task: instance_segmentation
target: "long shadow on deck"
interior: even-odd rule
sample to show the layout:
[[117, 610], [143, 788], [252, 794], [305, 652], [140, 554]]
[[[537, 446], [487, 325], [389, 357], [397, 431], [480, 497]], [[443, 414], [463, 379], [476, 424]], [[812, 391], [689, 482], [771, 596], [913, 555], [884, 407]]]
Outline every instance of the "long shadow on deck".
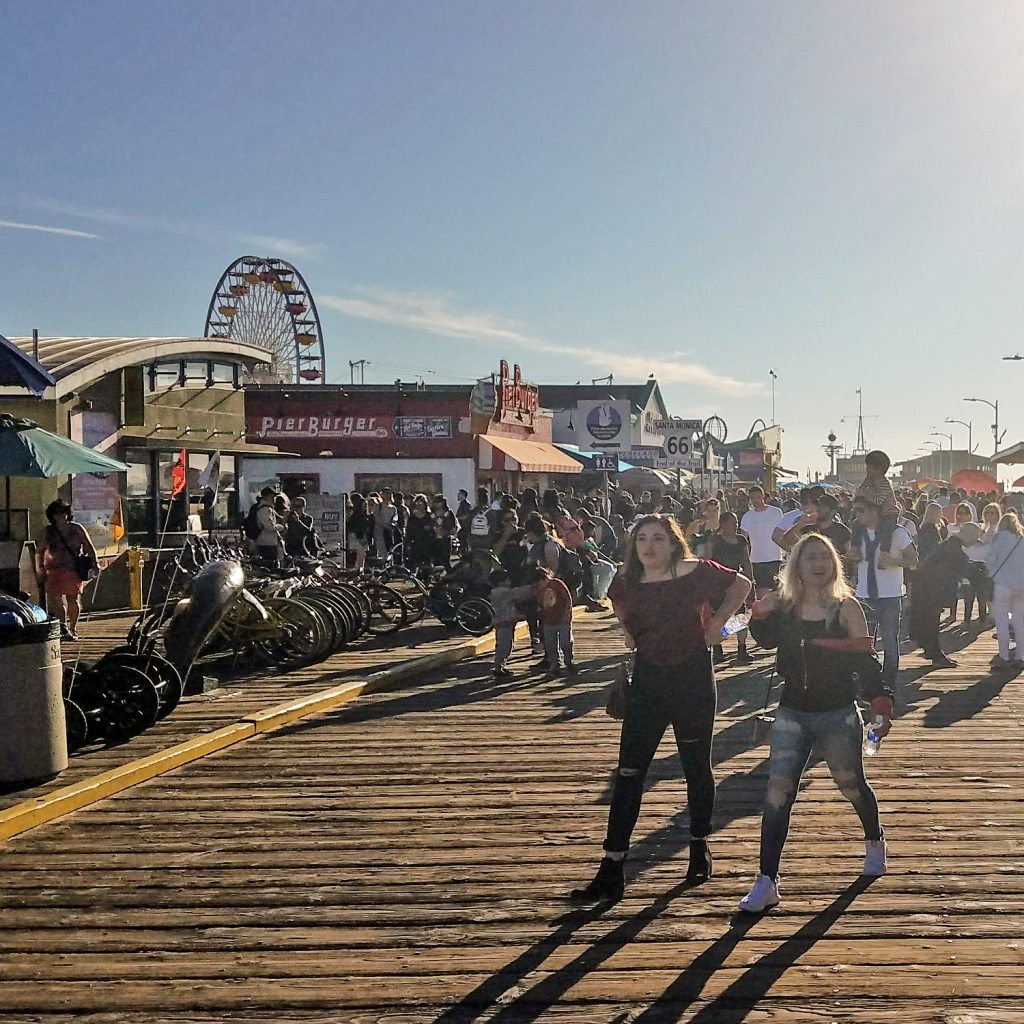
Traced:
[[[740, 1024], [765, 996], [786, 971], [814, 946], [859, 896], [865, 892], [876, 879], [862, 876], [851, 884], [824, 910], [816, 915], [776, 949], [759, 958], [741, 976], [690, 1018], [690, 1024]], [[633, 1020], [633, 1024], [643, 1021], [660, 1022], [677, 1021], [700, 996], [707, 982], [752, 926], [736, 917], [727, 933], [693, 961], [652, 1005]]]

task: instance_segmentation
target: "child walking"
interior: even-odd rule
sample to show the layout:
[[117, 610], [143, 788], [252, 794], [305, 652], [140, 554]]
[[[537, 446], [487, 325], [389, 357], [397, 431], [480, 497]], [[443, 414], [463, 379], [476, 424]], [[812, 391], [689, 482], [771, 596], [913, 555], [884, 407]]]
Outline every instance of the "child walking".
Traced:
[[573, 657], [572, 610], [573, 604], [572, 596], [567, 586], [548, 569], [538, 565], [535, 570], [535, 581], [534, 589], [541, 617], [545, 656], [535, 667], [547, 671], [548, 676], [555, 677], [561, 675], [559, 651], [564, 659], [566, 672], [572, 676], [577, 672]]

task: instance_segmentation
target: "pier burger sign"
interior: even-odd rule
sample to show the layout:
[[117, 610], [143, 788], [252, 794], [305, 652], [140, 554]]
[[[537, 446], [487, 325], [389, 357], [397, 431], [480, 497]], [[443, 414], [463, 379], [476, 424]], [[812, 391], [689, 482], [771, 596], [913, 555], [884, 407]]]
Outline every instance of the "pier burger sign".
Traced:
[[539, 404], [539, 393], [536, 386], [523, 383], [520, 366], [516, 363], [510, 376], [508, 362], [503, 359], [500, 363], [496, 392], [497, 406], [495, 417], [499, 422], [532, 426]]

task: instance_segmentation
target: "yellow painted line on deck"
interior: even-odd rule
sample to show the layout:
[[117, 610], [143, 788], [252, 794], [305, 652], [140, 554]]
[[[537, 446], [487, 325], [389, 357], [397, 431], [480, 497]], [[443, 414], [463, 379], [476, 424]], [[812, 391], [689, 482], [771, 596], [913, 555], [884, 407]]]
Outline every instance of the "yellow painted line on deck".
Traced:
[[[335, 709], [366, 693], [380, 692], [404, 680], [494, 650], [494, 632], [486, 636], [468, 640], [444, 651], [414, 659], [370, 675], [364, 679], [336, 686], [247, 715], [235, 723], [201, 735], [98, 775], [0, 811], [0, 841], [6, 840], [106, 798], [123, 792], [141, 783], [255, 737], [308, 717]], [[529, 634], [523, 622], [516, 629], [517, 639]]]

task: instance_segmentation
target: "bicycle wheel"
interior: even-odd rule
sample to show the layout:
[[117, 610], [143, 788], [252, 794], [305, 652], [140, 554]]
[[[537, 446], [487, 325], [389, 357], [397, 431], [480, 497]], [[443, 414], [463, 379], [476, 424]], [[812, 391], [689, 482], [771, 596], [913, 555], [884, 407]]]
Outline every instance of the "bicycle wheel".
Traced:
[[492, 606], [486, 600], [479, 598], [474, 598], [462, 603], [459, 607], [456, 614], [456, 621], [463, 630], [475, 636], [482, 636], [489, 632], [493, 625], [494, 614]]
[[372, 615], [367, 631], [375, 636], [391, 635], [397, 632], [408, 621], [408, 607], [403, 597], [387, 585], [378, 583], [367, 583], [364, 588], [371, 605]]
[[421, 582], [403, 570], [398, 575], [382, 577], [382, 581], [399, 593], [406, 602], [408, 609], [408, 623], [413, 624], [422, 620], [426, 616], [428, 601], [428, 592]]
[[281, 662], [287, 664], [309, 664], [322, 659], [329, 651], [329, 633], [320, 615], [312, 606], [295, 598], [271, 598], [263, 602], [278, 630], [276, 643], [281, 650]]

